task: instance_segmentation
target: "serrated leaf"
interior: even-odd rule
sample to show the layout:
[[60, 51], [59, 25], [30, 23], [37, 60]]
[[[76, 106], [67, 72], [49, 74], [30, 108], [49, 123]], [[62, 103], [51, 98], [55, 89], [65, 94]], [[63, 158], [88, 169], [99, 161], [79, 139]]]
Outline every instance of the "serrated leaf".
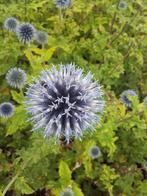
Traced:
[[61, 160], [59, 164], [59, 174], [60, 178], [61, 186], [64, 186], [65, 187], [69, 185], [71, 180], [71, 172], [68, 165], [67, 164], [67, 163]]
[[53, 47], [44, 52], [41, 58], [41, 61], [44, 62], [50, 60], [50, 59], [52, 56], [56, 48], [57, 47]]
[[21, 192], [23, 194], [32, 194], [34, 191], [28, 184], [25, 179], [24, 177], [20, 177], [16, 180], [15, 184], [15, 188]]
[[11, 93], [13, 100], [20, 104], [22, 104], [24, 101], [24, 95], [23, 97], [22, 93], [19, 93], [13, 90], [11, 90]]
[[18, 129], [22, 129], [22, 128], [27, 126], [28, 125], [27, 120], [27, 116], [26, 112], [23, 107], [24, 106], [18, 106], [20, 107], [16, 107], [14, 113], [14, 114], [11, 119], [10, 119], [8, 123], [6, 136], [11, 135], [12, 135], [16, 132], [17, 132]]
[[73, 183], [72, 188], [75, 196], [84, 196], [84, 195], [81, 190], [76, 183]]

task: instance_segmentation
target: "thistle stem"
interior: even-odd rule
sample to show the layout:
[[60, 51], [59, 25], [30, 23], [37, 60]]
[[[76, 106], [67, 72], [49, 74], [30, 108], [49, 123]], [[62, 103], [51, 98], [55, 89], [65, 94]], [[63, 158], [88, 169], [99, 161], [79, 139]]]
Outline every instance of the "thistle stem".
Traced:
[[26, 2], [24, 2], [25, 4], [25, 11], [24, 9], [25, 13], [25, 21], [27, 21], [27, 0], [23, 0]]
[[5, 196], [7, 192], [14, 182], [15, 182], [19, 175], [19, 173], [17, 173], [12, 179], [9, 183], [5, 188], [2, 194], [2, 196]]
[[5, 196], [7, 192], [16, 180], [18, 178], [22, 171], [26, 166], [30, 160], [31, 159], [27, 159], [26, 162], [25, 161], [20, 170], [20, 171], [17, 172], [17, 173], [8, 184], [5, 188], [2, 194], [2, 196]]
[[63, 21], [63, 17], [62, 8], [59, 8], [59, 17], [61, 23]]

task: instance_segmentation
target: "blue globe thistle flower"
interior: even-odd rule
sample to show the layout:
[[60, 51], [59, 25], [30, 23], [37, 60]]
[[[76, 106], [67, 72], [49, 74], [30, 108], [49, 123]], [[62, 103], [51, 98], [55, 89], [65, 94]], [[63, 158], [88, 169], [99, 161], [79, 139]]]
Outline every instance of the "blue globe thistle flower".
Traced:
[[95, 146], [92, 146], [89, 150], [89, 156], [94, 159], [99, 157], [101, 155], [101, 151], [100, 151], [99, 147]]
[[0, 106], [0, 117], [8, 118], [12, 116], [14, 112], [14, 106], [9, 102], [3, 102], [5, 103], [1, 103]]
[[124, 103], [126, 107], [131, 107], [132, 105], [132, 103], [130, 99], [129, 101], [129, 96], [137, 96], [136, 92], [133, 90], [125, 90], [125, 92], [124, 90], [120, 96], [120, 101], [121, 99], [122, 103]]
[[143, 101], [143, 104], [146, 109], [147, 107], [147, 96], [146, 96]]
[[68, 8], [71, 4], [71, 0], [56, 0], [56, 6], [61, 9], [63, 9]]
[[120, 1], [118, 7], [120, 9], [125, 10], [127, 7], [127, 3], [125, 1], [121, 0]]
[[23, 43], [28, 43], [32, 42], [35, 38], [35, 35], [36, 31], [34, 27], [34, 26], [29, 23], [24, 23], [20, 24], [16, 30], [16, 33], [19, 40]]
[[16, 68], [11, 68], [6, 75], [6, 79], [8, 84], [12, 87], [14, 88], [21, 89], [25, 84], [27, 77], [25, 71], [19, 68], [14, 67]]
[[17, 19], [13, 17], [9, 17], [11, 18], [7, 18], [4, 23], [4, 28], [10, 31], [15, 32], [19, 23]]
[[103, 93], [101, 89], [101, 86], [96, 83], [98, 82], [93, 82], [91, 73], [89, 72], [84, 78], [82, 69], [76, 69], [75, 64], [69, 64], [65, 66], [61, 64], [59, 70], [54, 67], [50, 70], [43, 71], [38, 79], [36, 79], [32, 85], [28, 88], [27, 95], [27, 99], [26, 103], [28, 112], [33, 116], [30, 120], [34, 122], [34, 130], [41, 128], [43, 128], [45, 137], [52, 135], [59, 139], [63, 137], [68, 144], [71, 138], [81, 138], [82, 134], [85, 129], [89, 129], [93, 130], [95, 125], [100, 122], [100, 116], [96, 113], [102, 113], [104, 105], [103, 97]]
[[73, 191], [69, 188], [65, 189], [62, 193], [61, 191], [60, 196], [74, 196], [74, 195]]
[[47, 43], [48, 41], [48, 34], [46, 32], [42, 31], [37, 31], [36, 34], [35, 39], [39, 44], [43, 45]]

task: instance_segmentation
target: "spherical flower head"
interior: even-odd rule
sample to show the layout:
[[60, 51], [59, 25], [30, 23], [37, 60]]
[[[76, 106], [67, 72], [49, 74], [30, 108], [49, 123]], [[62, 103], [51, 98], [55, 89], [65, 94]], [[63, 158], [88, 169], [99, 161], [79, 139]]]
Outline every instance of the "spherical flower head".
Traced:
[[127, 7], [127, 3], [125, 1], [121, 0], [120, 1], [118, 7], [120, 9], [125, 10]]
[[34, 27], [34, 26], [29, 23], [23, 23], [19, 25], [18, 26], [16, 30], [16, 33], [18, 38], [21, 42], [25, 44], [25, 43], [29, 43], [31, 42], [35, 39], [35, 35], [36, 31]]
[[13, 115], [14, 111], [14, 106], [9, 102], [3, 102], [5, 103], [1, 103], [0, 106], [0, 117], [7, 118], [11, 117]]
[[63, 9], [68, 8], [71, 4], [71, 0], [56, 0], [56, 6], [61, 9]]
[[147, 96], [146, 96], [143, 101], [143, 104], [146, 109], [147, 107]]
[[89, 156], [94, 159], [98, 158], [101, 154], [101, 152], [99, 148], [100, 147], [94, 146], [92, 146], [89, 150]]
[[132, 106], [132, 103], [130, 99], [129, 101], [129, 96], [137, 96], [136, 92], [133, 90], [125, 90], [125, 92], [124, 90], [120, 96], [120, 99], [122, 103], [124, 103], [127, 108], [128, 106], [128, 108]]
[[6, 75], [6, 79], [8, 84], [12, 87], [14, 88], [21, 89], [25, 84], [27, 77], [25, 71], [19, 68], [14, 67], [16, 68], [11, 68]]
[[35, 39], [39, 44], [43, 45], [47, 43], [48, 41], [48, 34], [46, 32], [42, 31], [37, 31], [36, 34]]
[[70, 139], [77, 138], [81, 138], [84, 130], [87, 129], [93, 130], [95, 125], [99, 123], [101, 117], [96, 113], [102, 113], [104, 105], [103, 97], [103, 93], [101, 89], [101, 86], [96, 83], [98, 82], [93, 82], [92, 78], [93, 78], [90, 72], [84, 77], [82, 72], [84, 71], [78, 68], [73, 64], [69, 64], [66, 66], [61, 64], [58, 71], [53, 65], [52, 70], [47, 70], [42, 72], [40, 77], [34, 81], [34, 82], [29, 88], [27, 92], [27, 97], [26, 106], [28, 111], [32, 116], [31, 120], [33, 121], [34, 125], [34, 131], [40, 128], [44, 128], [44, 136], [47, 137], [51, 135], [55, 135], [57, 139], [65, 138], [66, 143], [69, 143]]
[[60, 196], [74, 196], [74, 195], [73, 191], [69, 188], [65, 189], [62, 193], [61, 191]]
[[17, 19], [13, 17], [9, 17], [11, 18], [7, 18], [4, 23], [4, 28], [10, 31], [15, 32], [17, 27], [19, 23]]

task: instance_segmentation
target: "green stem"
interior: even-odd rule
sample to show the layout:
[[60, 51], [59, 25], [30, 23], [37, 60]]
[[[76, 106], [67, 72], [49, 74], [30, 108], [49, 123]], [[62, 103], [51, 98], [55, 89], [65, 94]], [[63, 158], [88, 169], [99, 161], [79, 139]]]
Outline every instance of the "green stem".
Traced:
[[111, 40], [109, 44], [110, 44], [110, 45], [118, 39], [122, 33], [126, 31], [128, 27], [134, 20], [138, 14], [140, 10], [137, 10], [137, 11], [130, 20], [131, 21], [126, 22], [119, 33]]
[[64, 21], [63, 20], [63, 17], [62, 10], [63, 9], [59, 8], [59, 14], [60, 22]]
[[19, 175], [19, 173], [17, 173], [12, 179], [9, 183], [5, 188], [2, 194], [2, 196], [5, 196], [7, 192], [10, 188], [14, 182], [15, 182]]
[[[111, 23], [110, 28], [111, 35], [113, 32], [113, 26], [116, 20], [117, 12], [117, 10], [115, 10]], [[116, 6], [116, 9], [118, 9], [118, 7], [120, 0], [119, 0]]]
[[23, 0], [26, 2], [24, 2], [25, 6], [25, 11], [24, 9], [25, 13], [25, 21], [27, 21], [27, 0]]
[[31, 159], [27, 159], [26, 162], [25, 161], [20, 170], [20, 171], [17, 172], [17, 173], [11, 180], [5, 188], [2, 194], [2, 196], [5, 196], [7, 192], [16, 180], [19, 176], [30, 160]]

